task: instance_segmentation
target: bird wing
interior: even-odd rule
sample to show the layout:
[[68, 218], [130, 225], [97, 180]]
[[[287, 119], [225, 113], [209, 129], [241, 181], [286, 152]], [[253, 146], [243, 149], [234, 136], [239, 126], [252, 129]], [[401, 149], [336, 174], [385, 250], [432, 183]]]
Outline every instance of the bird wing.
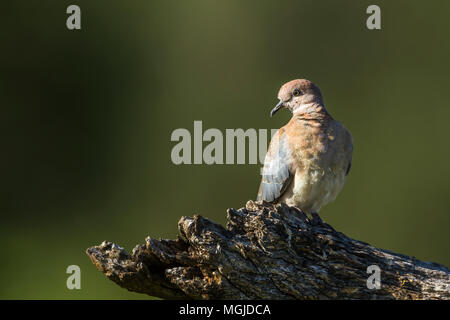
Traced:
[[349, 160], [345, 175], [347, 176], [349, 173], [351, 169], [352, 163], [353, 144], [353, 138], [351, 134], [348, 130], [344, 130], [346, 131], [347, 145], [347, 150], [346, 154], [348, 154], [349, 158]]
[[350, 162], [348, 164], [345, 175], [346, 177], [349, 173], [351, 168], [352, 162], [352, 160], [350, 160]]
[[257, 198], [257, 200], [264, 200], [270, 202], [278, 199], [284, 192], [292, 181], [292, 176], [288, 159], [290, 153], [284, 132], [284, 128], [282, 128], [272, 137], [265, 159], [264, 166], [262, 170], [262, 178]]

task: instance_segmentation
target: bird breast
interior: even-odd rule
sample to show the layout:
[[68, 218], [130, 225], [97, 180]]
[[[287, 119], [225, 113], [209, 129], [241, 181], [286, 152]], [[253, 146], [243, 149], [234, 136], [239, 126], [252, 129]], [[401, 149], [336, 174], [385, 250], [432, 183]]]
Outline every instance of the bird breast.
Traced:
[[341, 137], [339, 124], [333, 122], [316, 126], [312, 125], [308, 122], [303, 121], [290, 126], [288, 130], [297, 130], [296, 134], [287, 134], [288, 137], [293, 137], [288, 142], [291, 152], [291, 167], [294, 172], [294, 177], [293, 182], [283, 197], [285, 202], [289, 205], [295, 205], [307, 212], [318, 212], [320, 207], [335, 199], [345, 183], [345, 169], [348, 164], [348, 160], [343, 157], [344, 152], [343, 148], [344, 142], [338, 137]]

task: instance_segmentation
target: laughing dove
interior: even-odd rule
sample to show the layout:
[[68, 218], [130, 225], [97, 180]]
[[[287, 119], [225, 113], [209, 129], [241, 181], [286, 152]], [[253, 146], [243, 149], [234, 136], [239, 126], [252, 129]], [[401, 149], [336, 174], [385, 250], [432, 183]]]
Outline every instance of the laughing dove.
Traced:
[[297, 79], [284, 84], [279, 91], [278, 96], [279, 102], [271, 112], [271, 116], [282, 108], [288, 108], [292, 113], [292, 118], [286, 125], [278, 130], [271, 140], [262, 171], [262, 179], [257, 198], [268, 202], [281, 203], [297, 207], [308, 213], [316, 215], [321, 207], [334, 200], [342, 188], [351, 166], [353, 145], [353, 140], [349, 131], [329, 114], [324, 105], [320, 89], [313, 82], [303, 79]]

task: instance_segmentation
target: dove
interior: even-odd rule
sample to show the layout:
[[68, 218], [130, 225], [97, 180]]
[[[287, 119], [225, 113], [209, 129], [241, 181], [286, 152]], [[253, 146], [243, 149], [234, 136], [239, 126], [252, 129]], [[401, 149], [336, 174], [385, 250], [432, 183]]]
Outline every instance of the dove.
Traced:
[[320, 88], [311, 81], [304, 79], [298, 79], [285, 83], [278, 92], [279, 101], [271, 111], [270, 116], [282, 109], [288, 109], [292, 114], [290, 121], [273, 136], [266, 154], [262, 171], [262, 178], [256, 200], [276, 203], [284, 203], [288, 205], [297, 207], [307, 214], [317, 215], [321, 207], [334, 200], [342, 189], [352, 164], [353, 140], [351, 133], [339, 122], [332, 117], [325, 106]]

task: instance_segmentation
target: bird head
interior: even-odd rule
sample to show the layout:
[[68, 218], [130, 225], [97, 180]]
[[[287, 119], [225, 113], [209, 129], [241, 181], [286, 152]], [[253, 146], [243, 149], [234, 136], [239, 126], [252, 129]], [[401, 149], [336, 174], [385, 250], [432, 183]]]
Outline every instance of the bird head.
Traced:
[[305, 79], [297, 79], [286, 83], [279, 89], [278, 95], [279, 103], [271, 110], [270, 116], [273, 116], [276, 112], [282, 108], [287, 108], [294, 114], [298, 113], [299, 114], [316, 112], [318, 108], [324, 109], [322, 99], [320, 88], [310, 81]]

